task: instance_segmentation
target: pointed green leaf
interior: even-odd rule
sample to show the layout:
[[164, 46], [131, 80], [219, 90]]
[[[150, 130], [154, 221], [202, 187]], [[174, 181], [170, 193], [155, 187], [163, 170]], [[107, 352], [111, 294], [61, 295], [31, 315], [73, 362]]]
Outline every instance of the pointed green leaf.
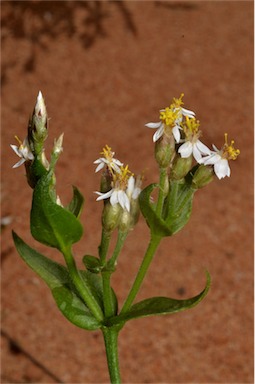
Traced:
[[139, 200], [140, 206], [141, 211], [146, 220], [148, 225], [151, 230], [152, 233], [160, 237], [169, 236], [171, 235], [171, 231], [164, 221], [156, 214], [155, 209], [153, 205], [150, 200], [151, 196], [151, 194], [156, 187], [157, 189], [158, 185], [156, 184], [151, 184], [144, 189], [143, 189], [139, 196]]
[[118, 316], [113, 317], [108, 321], [108, 325], [113, 325], [125, 322], [132, 319], [150, 316], [159, 315], [165, 315], [174, 313], [186, 310], [191, 308], [197, 305], [207, 294], [210, 287], [210, 276], [207, 271], [207, 280], [206, 285], [204, 289], [201, 293], [196, 296], [189, 299], [181, 300], [174, 299], [165, 297], [157, 297], [146, 299], [133, 305], [128, 312]]
[[79, 218], [81, 213], [84, 202], [84, 198], [80, 191], [79, 191], [77, 187], [73, 186], [73, 197], [71, 201], [67, 207], [66, 208], [73, 214], [78, 218]]
[[57, 248], [61, 250], [70, 246], [81, 238], [83, 231], [82, 225], [73, 213], [59, 205], [54, 200], [55, 191], [52, 185], [53, 181], [52, 176], [49, 172], [39, 180], [34, 190], [31, 214], [31, 232], [33, 237], [38, 241], [49, 246]]
[[[91, 313], [88, 308], [80, 298], [75, 289], [69, 277], [68, 270], [62, 265], [51, 260], [37, 252], [25, 243], [17, 234], [13, 232], [13, 237], [16, 248], [22, 258], [27, 264], [30, 267], [44, 280], [51, 290], [54, 298], [59, 309], [66, 318], [76, 326], [89, 330], [94, 330], [100, 328], [101, 324], [97, 321]], [[93, 287], [93, 284], [90, 278], [90, 282]], [[98, 295], [102, 295], [101, 291]]]

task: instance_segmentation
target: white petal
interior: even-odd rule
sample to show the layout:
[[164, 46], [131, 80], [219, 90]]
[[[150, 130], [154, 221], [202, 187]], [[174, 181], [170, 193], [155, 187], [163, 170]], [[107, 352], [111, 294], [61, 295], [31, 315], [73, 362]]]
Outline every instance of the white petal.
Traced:
[[118, 193], [118, 199], [119, 203], [123, 209], [126, 209], [129, 213], [130, 209], [130, 202], [127, 195], [126, 194], [123, 190], [119, 190]]
[[17, 155], [20, 157], [22, 157], [22, 155], [20, 153], [19, 148], [15, 145], [10, 145], [13, 150], [16, 154]]
[[98, 192], [94, 192], [100, 196], [96, 199], [96, 201], [100, 201], [101, 200], [106, 199], [112, 196], [113, 192], [113, 189], [111, 189], [111, 190], [105, 193]]
[[197, 146], [197, 144], [194, 144], [193, 147], [193, 154], [194, 158], [198, 163], [199, 161], [202, 157], [201, 153]]
[[135, 186], [135, 178], [132, 176], [130, 176], [128, 180], [128, 185], [126, 191], [127, 196], [130, 197], [132, 196]]
[[151, 122], [144, 125], [146, 126], [146, 127], [155, 129], [159, 128], [162, 123], [160, 122], [155, 123]]
[[181, 127], [179, 125], [175, 125], [175, 126], [172, 130], [173, 135], [177, 144], [178, 143], [180, 142], [181, 134], [180, 136], [180, 131]]
[[179, 153], [180, 153], [182, 158], [188, 158], [192, 153], [193, 147], [191, 142], [188, 141], [186, 142], [179, 147], [178, 152]]
[[164, 132], [164, 127], [162, 123], [159, 129], [158, 127], [158, 129], [153, 136], [153, 142], [156, 142], [161, 136], [162, 138], [162, 136]]
[[95, 170], [95, 174], [96, 173], [101, 170], [104, 166], [105, 164], [103, 162], [99, 163], [99, 164]]
[[198, 162], [201, 163], [202, 163], [206, 165], [213, 165], [220, 161], [222, 159], [221, 156], [216, 153], [213, 153], [212, 151], [211, 155], [205, 157]]
[[23, 157], [20, 161], [15, 164], [12, 168], [16, 168], [22, 165], [25, 161], [26, 161]]
[[223, 178], [227, 176], [229, 177], [230, 175], [230, 168], [227, 159], [221, 159], [221, 160], [216, 163], [215, 162], [214, 168], [214, 172], [215, 170], [216, 175], [219, 179]]
[[193, 118], [195, 116], [195, 112], [192, 111], [181, 107], [182, 114], [185, 116], [187, 116], [191, 118]]
[[118, 190], [113, 190], [113, 192], [110, 198], [110, 202], [113, 207], [115, 205], [119, 202], [118, 197]]
[[209, 155], [211, 154], [211, 150], [199, 140], [197, 140], [196, 145], [198, 149], [201, 153], [202, 154]]

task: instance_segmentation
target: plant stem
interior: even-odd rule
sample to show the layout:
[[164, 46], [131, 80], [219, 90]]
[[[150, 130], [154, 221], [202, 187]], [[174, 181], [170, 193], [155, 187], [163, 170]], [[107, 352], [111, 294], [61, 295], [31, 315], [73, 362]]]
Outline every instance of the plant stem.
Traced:
[[84, 301], [96, 319], [100, 322], [102, 322], [104, 318], [103, 312], [98, 303], [83, 279], [82, 278], [78, 269], [77, 268], [74, 258], [70, 249], [62, 251], [72, 280], [75, 286], [81, 297]]
[[153, 235], [151, 235], [151, 239], [146, 252], [143, 260], [136, 277], [132, 287], [120, 313], [121, 314], [127, 312], [131, 306], [140, 288], [152, 260], [156, 250], [161, 240], [161, 237]]
[[165, 193], [165, 182], [167, 171], [167, 169], [165, 168], [160, 168], [160, 173], [159, 188], [159, 192], [158, 199], [157, 203], [156, 212], [159, 216], [161, 216], [164, 200], [166, 194]]
[[104, 229], [102, 229], [101, 240], [101, 242], [99, 246], [99, 254], [102, 266], [103, 265], [105, 264], [105, 263], [108, 250], [110, 242], [111, 236], [109, 233], [104, 231]]
[[119, 254], [123, 246], [128, 233], [119, 232], [117, 242], [112, 256], [106, 266], [106, 271], [102, 270], [103, 290], [103, 296], [104, 304], [105, 316], [108, 317], [115, 315], [115, 307], [113, 302], [113, 298], [110, 281], [111, 277], [112, 272], [113, 273], [116, 261]]
[[119, 328], [115, 327], [111, 327], [107, 328], [105, 326], [102, 330], [104, 338], [106, 352], [107, 358], [108, 369], [110, 377], [111, 383], [114, 384], [120, 384], [121, 382], [118, 354], [118, 338]]

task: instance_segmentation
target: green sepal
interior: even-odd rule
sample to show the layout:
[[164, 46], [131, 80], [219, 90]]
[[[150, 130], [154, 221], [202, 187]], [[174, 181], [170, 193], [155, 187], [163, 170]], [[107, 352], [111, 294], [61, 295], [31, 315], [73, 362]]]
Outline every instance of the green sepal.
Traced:
[[150, 184], [150, 185], [143, 189], [140, 194], [139, 197], [139, 202], [141, 211], [152, 233], [160, 237], [170, 236], [171, 235], [171, 231], [169, 227], [167, 225], [164, 220], [157, 215], [155, 209], [155, 205], [150, 201], [151, 199], [151, 193], [152, 193], [154, 189], [158, 187], [158, 184]]
[[209, 290], [211, 281], [210, 274], [206, 272], [207, 279], [205, 289], [197, 295], [191, 298], [183, 300], [174, 299], [165, 297], [155, 297], [144, 300], [133, 305], [128, 312], [122, 314], [118, 316], [113, 317], [107, 321], [107, 325], [109, 326], [117, 324], [122, 324], [127, 321], [133, 319], [151, 316], [160, 315], [166, 315], [175, 313], [189, 309], [197, 305], [201, 300], [205, 298]]
[[100, 261], [97, 257], [89, 255], [85, 255], [83, 258], [83, 263], [87, 269], [89, 271], [93, 273], [99, 273], [102, 269], [103, 268], [100, 263]]
[[[93, 330], [101, 328], [101, 324], [94, 317], [86, 305], [79, 296], [69, 276], [69, 273], [66, 267], [49, 259], [27, 245], [17, 234], [13, 232], [13, 237], [16, 248], [21, 257], [32, 270], [38, 274], [45, 282], [51, 290], [53, 296], [58, 307], [62, 313], [70, 322], [79, 327], [89, 330]], [[100, 283], [94, 281], [94, 279], [83, 274], [83, 278], [90, 284], [92, 294], [97, 290], [95, 296], [98, 301], [102, 302], [102, 288], [99, 288]]]
[[59, 205], [56, 202], [54, 184], [54, 176], [50, 171], [39, 180], [34, 190], [31, 213], [30, 215], [31, 229], [32, 236], [38, 241], [49, 246], [62, 250], [67, 248], [78, 241], [81, 237], [83, 232], [82, 226], [80, 222], [73, 213]]
[[67, 207], [65, 208], [68, 210], [74, 215], [78, 218], [79, 218], [84, 204], [84, 198], [83, 196], [77, 187], [73, 186], [73, 197], [71, 201]]
[[192, 210], [192, 206], [193, 198], [195, 190], [187, 179], [183, 179], [178, 181], [170, 181], [169, 190], [168, 196], [167, 196], [163, 210], [163, 215], [165, 218], [165, 222], [169, 229], [172, 235], [182, 229], [189, 220]]

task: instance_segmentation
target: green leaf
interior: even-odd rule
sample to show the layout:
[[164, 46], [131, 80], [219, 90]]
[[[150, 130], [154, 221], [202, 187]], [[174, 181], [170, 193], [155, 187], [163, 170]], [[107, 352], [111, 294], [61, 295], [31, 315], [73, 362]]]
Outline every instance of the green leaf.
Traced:
[[139, 202], [141, 211], [146, 220], [148, 225], [151, 230], [152, 233], [160, 237], [169, 236], [171, 235], [171, 231], [163, 219], [162, 219], [156, 214], [154, 205], [150, 202], [151, 194], [154, 189], [158, 187], [158, 185], [156, 184], [151, 184], [144, 189], [143, 189], [139, 196]]
[[73, 213], [59, 205], [54, 200], [55, 190], [53, 186], [53, 177], [50, 172], [43, 176], [38, 182], [34, 190], [31, 213], [31, 232], [33, 237], [38, 241], [49, 246], [62, 250], [69, 247], [81, 238], [83, 231], [82, 225]]
[[[93, 316], [86, 305], [81, 299], [75, 289], [72, 282], [71, 282], [67, 268], [62, 265], [51, 260], [37, 252], [25, 243], [17, 234], [13, 232], [13, 237], [16, 248], [22, 258], [27, 264], [30, 267], [42, 278], [49, 287], [59, 309], [66, 318], [76, 326], [89, 330], [93, 330], [101, 328], [101, 325]], [[95, 289], [95, 285], [90, 278], [90, 285]], [[101, 291], [98, 295], [102, 295]]]
[[84, 198], [80, 191], [79, 191], [77, 187], [73, 186], [73, 197], [71, 201], [67, 207], [65, 208], [67, 209], [78, 218], [79, 218], [83, 207], [84, 202]]
[[208, 272], [206, 272], [207, 276], [207, 280], [206, 285], [204, 289], [201, 293], [196, 296], [189, 299], [181, 300], [174, 299], [165, 297], [157, 297], [146, 299], [133, 305], [128, 312], [118, 316], [114, 317], [108, 320], [108, 325], [113, 325], [125, 322], [132, 319], [151, 316], [158, 315], [166, 315], [186, 310], [191, 308], [197, 305], [207, 294], [210, 287], [210, 276]]

